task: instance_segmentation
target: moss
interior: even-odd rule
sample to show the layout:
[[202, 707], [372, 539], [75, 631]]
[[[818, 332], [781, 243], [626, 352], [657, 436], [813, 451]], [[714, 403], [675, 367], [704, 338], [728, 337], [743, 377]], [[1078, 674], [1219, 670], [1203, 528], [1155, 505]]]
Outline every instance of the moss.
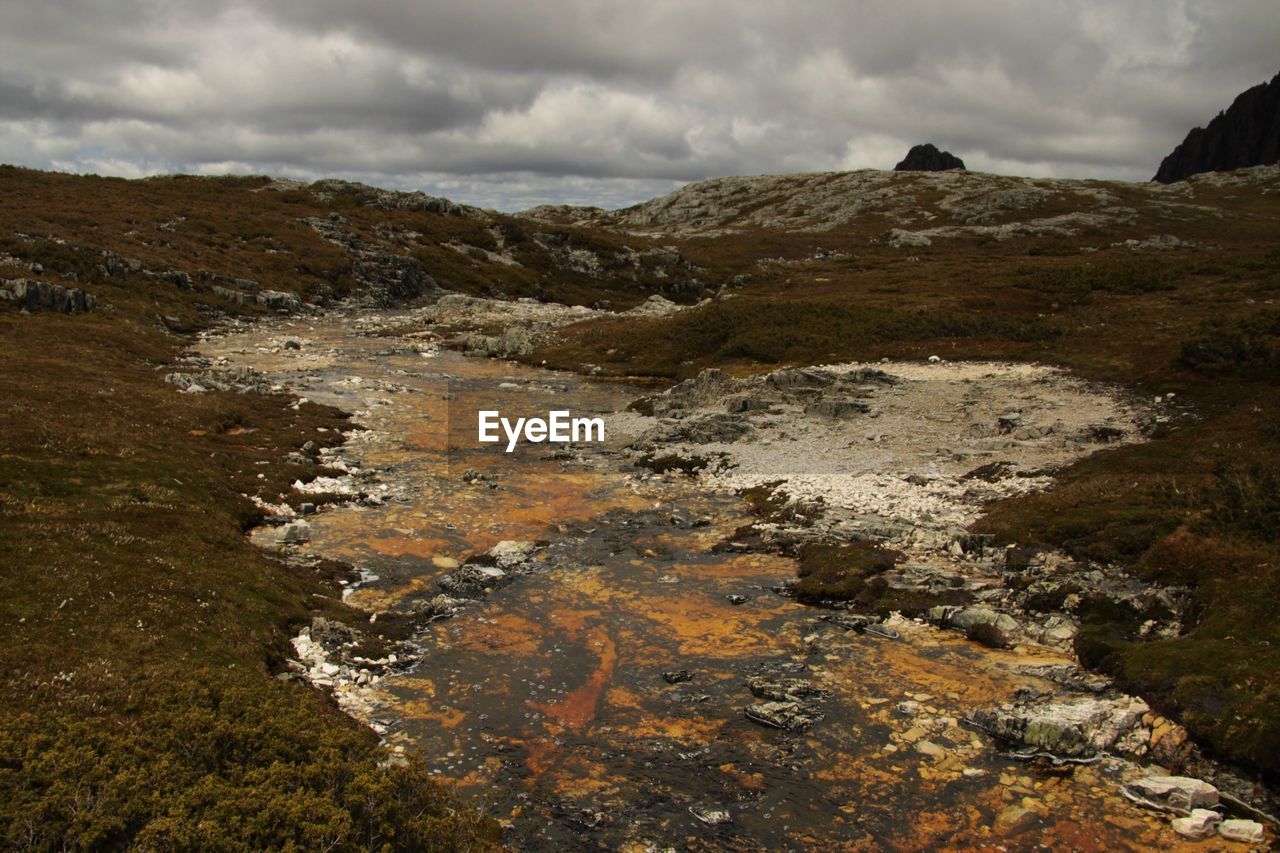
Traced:
[[809, 527], [813, 525], [813, 517], [819, 508], [805, 505], [792, 499], [787, 493], [779, 488], [781, 482], [773, 482], [744, 489], [739, 492], [753, 514], [761, 521]]
[[631, 401], [626, 408], [629, 411], [635, 412], [642, 415], [652, 417], [654, 413], [655, 398], [651, 395], [646, 395]]
[[1081, 592], [1082, 588], [1074, 584], [1066, 583], [1055, 586], [1049, 591], [1033, 594], [1026, 599], [1023, 606], [1029, 610], [1051, 613], [1061, 611], [1067, 597]]
[[638, 460], [639, 466], [660, 474], [677, 471], [687, 476], [692, 476], [708, 467], [709, 461], [706, 457], [684, 457], [673, 454], [662, 455], [647, 454]]
[[825, 601], [855, 601], [866, 592], [868, 579], [891, 569], [901, 557], [900, 553], [865, 542], [853, 542], [841, 544], [806, 544], [798, 551], [798, 582], [792, 589], [797, 600], [810, 603]]

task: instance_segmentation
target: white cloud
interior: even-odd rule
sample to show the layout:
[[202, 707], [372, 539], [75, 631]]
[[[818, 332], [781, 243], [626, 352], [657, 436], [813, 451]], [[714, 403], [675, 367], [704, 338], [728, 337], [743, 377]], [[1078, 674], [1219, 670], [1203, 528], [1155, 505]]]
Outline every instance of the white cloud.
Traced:
[[892, 166], [914, 142], [931, 141], [958, 154], [973, 168], [1025, 174], [1145, 179], [1191, 126], [1205, 123], [1242, 89], [1273, 76], [1280, 25], [1272, 0], [1128, 0], [1029, 4], [1015, 0], [814, 0], [806, 3], [559, 0], [537, 4], [505, 0], [423, 4], [399, 0], [360, 5], [338, 0], [253, 5], [233, 0], [124, 0], [120, 2], [0, 0], [0, 160], [42, 167], [130, 175], [161, 171], [260, 172], [300, 177], [343, 176], [511, 209], [546, 200], [627, 204], [684, 181], [719, 175]]

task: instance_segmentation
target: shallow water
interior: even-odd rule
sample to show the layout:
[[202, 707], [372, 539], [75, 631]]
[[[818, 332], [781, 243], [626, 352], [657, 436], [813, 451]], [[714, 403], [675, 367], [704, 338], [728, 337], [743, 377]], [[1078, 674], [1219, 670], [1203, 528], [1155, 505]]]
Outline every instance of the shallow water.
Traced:
[[[850, 632], [820, 619], [821, 612], [769, 591], [796, 568], [786, 558], [712, 549], [750, 519], [738, 497], [706, 492], [689, 479], [642, 478], [609, 443], [566, 454], [541, 444], [510, 454], [474, 443], [474, 412], [482, 407], [522, 416], [564, 407], [579, 415], [621, 408], [642, 389], [444, 352], [424, 357], [404, 339], [364, 336], [348, 318], [262, 328], [208, 342], [202, 353], [261, 369], [307, 398], [359, 412], [355, 421], [375, 431], [343, 453], [380, 472], [388, 497], [380, 507], [343, 506], [315, 516], [309, 551], [350, 561], [379, 577], [351, 594], [350, 603], [377, 612], [435, 592], [433, 581], [451, 566], [504, 540], [545, 540], [536, 568], [451, 619], [423, 626], [424, 656], [411, 672], [378, 684], [389, 744], [422, 754], [432, 768], [509, 825], [509, 841], [523, 848], [646, 847], [916, 849], [1049, 846], [1104, 850], [1176, 845], [1162, 821], [1121, 801], [1104, 765], [1038, 771], [1000, 755], [987, 739], [957, 723], [967, 708], [1004, 701], [1021, 685], [1053, 691], [1054, 685], [1013, 671], [1015, 665], [1062, 660], [1048, 651], [993, 651], [924, 626], [906, 625], [898, 642]], [[814, 702], [822, 717], [803, 733], [768, 728], [746, 719], [743, 708], [756, 702], [745, 680], [760, 673], [805, 679], [826, 694]], [[996, 816], [1021, 804], [1039, 815], [1022, 834], [1004, 838]], [[662, 673], [688, 669], [691, 680], [670, 685]], [[467, 469], [492, 477], [492, 482], [463, 483]], [[712, 825], [696, 817], [726, 811], [729, 821]], [[278, 347], [285, 335], [302, 340], [300, 351]], [[903, 700], [916, 702], [918, 715], [899, 712]]]

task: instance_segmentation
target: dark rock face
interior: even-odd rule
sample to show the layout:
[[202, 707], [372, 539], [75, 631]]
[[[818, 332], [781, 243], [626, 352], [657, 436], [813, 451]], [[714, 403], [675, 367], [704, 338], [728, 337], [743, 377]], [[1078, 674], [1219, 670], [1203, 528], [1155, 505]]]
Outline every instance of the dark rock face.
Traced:
[[1195, 127], [1177, 148], [1163, 160], [1153, 180], [1164, 183], [1174, 182], [1202, 172], [1228, 170], [1280, 162], [1280, 73], [1270, 81], [1251, 88], [1240, 94], [1226, 111], [1217, 115], [1205, 128]]
[[894, 167], [894, 171], [932, 171], [965, 170], [965, 164], [961, 159], [946, 151], [941, 151], [931, 143], [917, 144], [911, 148], [905, 158]]

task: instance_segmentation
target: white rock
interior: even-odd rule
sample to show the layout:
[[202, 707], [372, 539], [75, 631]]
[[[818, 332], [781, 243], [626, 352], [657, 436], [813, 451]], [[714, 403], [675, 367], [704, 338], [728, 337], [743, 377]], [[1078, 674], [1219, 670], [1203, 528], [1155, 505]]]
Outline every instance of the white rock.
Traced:
[[1205, 809], [1194, 809], [1189, 817], [1174, 818], [1171, 822], [1171, 828], [1178, 834], [1188, 838], [1197, 839], [1203, 838], [1213, 833], [1214, 829], [1222, 818], [1217, 812]]
[[1143, 778], [1132, 782], [1125, 786], [1124, 793], [1132, 799], [1186, 811], [1219, 804], [1219, 795], [1217, 789], [1204, 781], [1188, 777], [1156, 775]]
[[931, 758], [938, 759], [944, 759], [947, 755], [947, 750], [929, 740], [921, 740], [916, 742], [915, 747], [916, 751]]
[[526, 560], [536, 547], [535, 543], [524, 541], [503, 540], [491, 548], [488, 553], [494, 558], [500, 567], [509, 568]]
[[1219, 834], [1225, 839], [1252, 844], [1262, 844], [1265, 839], [1265, 830], [1261, 823], [1255, 821], [1242, 819], [1223, 820], [1218, 827]]

